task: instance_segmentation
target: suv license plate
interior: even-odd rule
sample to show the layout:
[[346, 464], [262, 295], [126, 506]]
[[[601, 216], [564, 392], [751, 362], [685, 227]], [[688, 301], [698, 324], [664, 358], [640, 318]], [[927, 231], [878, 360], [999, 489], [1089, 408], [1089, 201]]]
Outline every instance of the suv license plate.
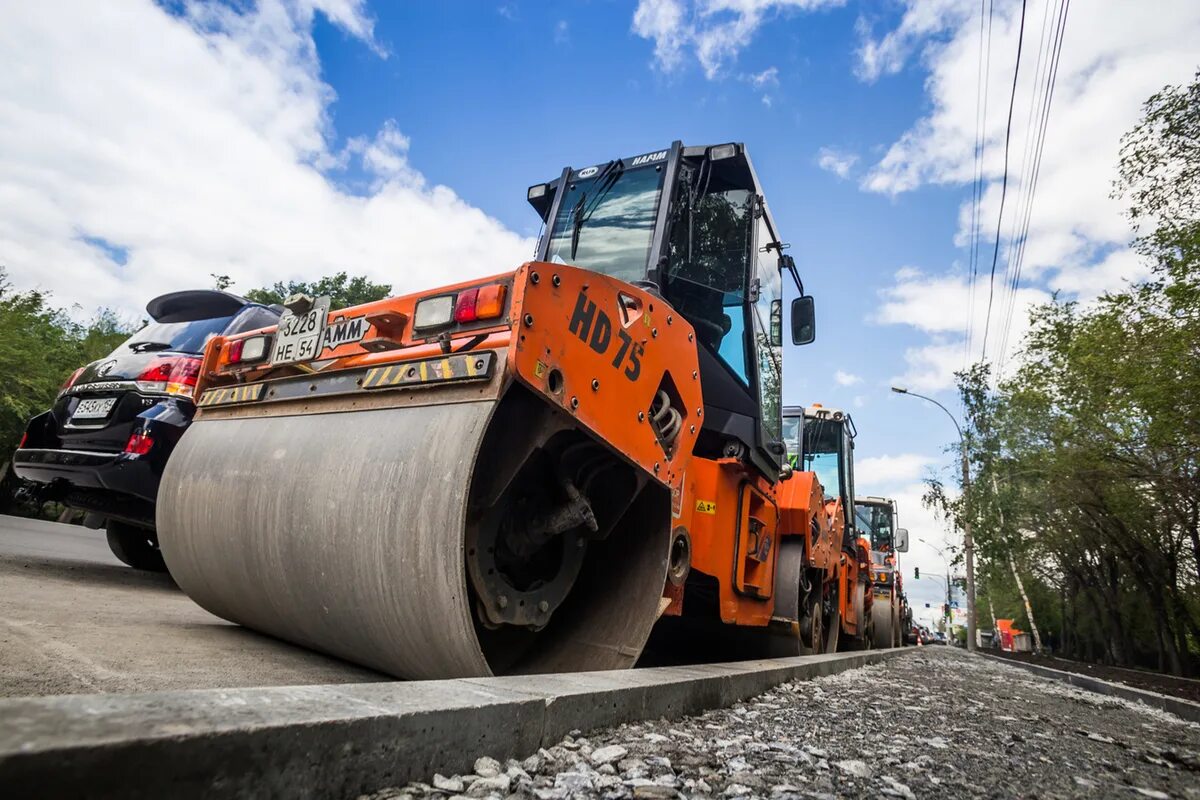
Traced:
[[290, 310], [285, 311], [280, 318], [270, 361], [272, 365], [295, 363], [313, 360], [320, 352], [330, 306], [330, 297], [317, 298], [312, 306], [305, 314], [297, 315]]
[[84, 399], [79, 402], [72, 416], [72, 421], [79, 420], [86, 420], [103, 419], [108, 416], [116, 402], [116, 398], [101, 398], [99, 399]]

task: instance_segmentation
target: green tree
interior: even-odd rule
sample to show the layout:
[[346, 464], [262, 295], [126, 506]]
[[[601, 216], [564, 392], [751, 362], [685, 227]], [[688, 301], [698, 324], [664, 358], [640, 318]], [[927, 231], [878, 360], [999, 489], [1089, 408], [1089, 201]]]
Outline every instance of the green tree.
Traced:
[[101, 311], [87, 324], [76, 323], [64, 312], [51, 306], [47, 294], [37, 290], [16, 293], [8, 281], [4, 270], [0, 267], [0, 374], [5, 378], [0, 387], [0, 463], [6, 462], [17, 445], [29, 419], [49, 408], [61, 386], [74, 370], [110, 352], [132, 332], [112, 311]]
[[1200, 72], [1191, 86], [1166, 88], [1146, 101], [1143, 120], [1123, 139], [1115, 196], [1128, 199], [1135, 247], [1154, 271], [1150, 280], [1111, 293], [1086, 306], [1057, 300], [1034, 310], [1015, 373], [991, 390], [987, 368], [976, 367], [958, 375], [973, 477], [970, 490], [951, 499], [938, 483], [930, 487], [928, 502], [953, 518], [972, 521], [979, 558], [980, 594], [992, 600], [999, 615], [1022, 619], [1026, 600], [1059, 649], [1077, 657], [1185, 673], [1200, 672], [1200, 369], [1200, 153]]
[[358, 305], [383, 299], [389, 296], [392, 290], [392, 285], [372, 283], [366, 276], [349, 277], [345, 271], [310, 282], [301, 281], [277, 282], [271, 286], [249, 290], [244, 296], [249, 300], [265, 304], [280, 304], [291, 294], [302, 293], [315, 297], [329, 295], [331, 299], [331, 309], [338, 309]]

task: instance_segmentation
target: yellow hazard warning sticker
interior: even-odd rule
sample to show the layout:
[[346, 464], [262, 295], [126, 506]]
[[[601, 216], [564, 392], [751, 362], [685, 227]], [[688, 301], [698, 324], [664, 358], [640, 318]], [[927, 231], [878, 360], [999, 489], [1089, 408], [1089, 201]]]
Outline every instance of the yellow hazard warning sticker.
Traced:
[[540, 361], [536, 361], [534, 372], [535, 377], [540, 378], [543, 376], [546, 370], [546, 365]]
[[260, 383], [206, 390], [202, 395], [198, 404], [203, 407], [255, 401], [261, 397], [265, 385]]
[[695, 508], [695, 512], [712, 515], [715, 515], [716, 511], [716, 503], [711, 501], [697, 500]]

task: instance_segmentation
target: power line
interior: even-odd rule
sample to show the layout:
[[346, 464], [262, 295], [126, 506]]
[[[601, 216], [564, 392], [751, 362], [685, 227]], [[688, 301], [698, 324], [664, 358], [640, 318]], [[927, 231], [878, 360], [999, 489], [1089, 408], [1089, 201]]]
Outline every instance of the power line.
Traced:
[[[1034, 195], [1039, 181], [1044, 147], [1056, 82], [1070, 0], [1061, 0], [1054, 45], [1052, 49], [1053, 53], [1048, 71], [1047, 84], [1041, 116], [1040, 129], [1030, 187], [1012, 282], [1011, 294], [1014, 298], [1011, 305], [1015, 306], [1015, 295], [1019, 287], [1022, 270]], [[1003, 342], [1006, 348], [1013, 310], [1010, 306]]]
[[[1040, 126], [1039, 114], [1035, 113], [1044, 102], [1043, 81], [1043, 65], [1048, 75], [1050, 60], [1045, 54], [1053, 49], [1054, 29], [1057, 25], [1058, 11], [1054, 16], [1054, 23], [1050, 23], [1050, 10], [1056, 0], [1045, 0], [1042, 23], [1038, 38], [1037, 59], [1035, 64], [1020, 167], [1020, 180], [1017, 187], [1021, 192], [1010, 224], [1007, 242], [1003, 285], [1005, 289], [1001, 294], [1001, 313], [999, 318], [1005, 320], [1004, 331], [997, 357], [997, 367], [993, 379], [998, 381], [1007, 350], [1007, 334], [1015, 304], [1015, 293], [1012, 278], [1015, 273], [1016, 253], [1023, 241], [1023, 228], [1032, 195], [1031, 184]], [[1057, 0], [1060, 7], [1063, 0]]]
[[994, 297], [994, 281], [1000, 243], [1004, 207], [1007, 193], [1009, 153], [1013, 115], [1025, 25], [1027, 0], [1022, 0], [1018, 43], [1006, 130], [1004, 157], [1004, 168], [1000, 206], [997, 223], [994, 248], [989, 285], [989, 295], [982, 349], [982, 360], [986, 361], [986, 356], [991, 314]]

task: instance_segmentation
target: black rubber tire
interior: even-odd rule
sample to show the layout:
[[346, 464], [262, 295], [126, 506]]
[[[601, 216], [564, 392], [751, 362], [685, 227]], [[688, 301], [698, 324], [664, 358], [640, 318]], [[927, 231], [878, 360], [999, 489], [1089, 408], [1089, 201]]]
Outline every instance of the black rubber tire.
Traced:
[[106, 536], [111, 551], [121, 562], [135, 569], [156, 572], [166, 572], [167, 568], [153, 531], [110, 519], [106, 526]]

